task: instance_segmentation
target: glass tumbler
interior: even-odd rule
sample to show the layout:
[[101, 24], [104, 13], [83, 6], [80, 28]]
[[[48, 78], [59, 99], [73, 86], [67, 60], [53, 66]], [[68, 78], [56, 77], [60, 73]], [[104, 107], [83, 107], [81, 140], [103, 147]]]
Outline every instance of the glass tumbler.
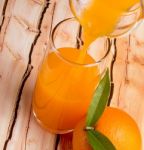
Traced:
[[82, 51], [82, 43], [83, 43], [79, 37], [80, 32], [80, 25], [75, 18], [69, 18], [59, 23], [53, 30], [51, 37], [51, 47], [48, 51], [48, 53], [41, 66], [37, 79], [33, 96], [33, 111], [36, 118], [39, 123], [45, 128], [54, 133], [61, 134], [69, 132], [73, 130], [76, 125], [86, 114], [94, 92], [104, 71], [111, 63], [112, 57], [113, 59], [113, 54], [110, 50], [110, 44], [109, 40], [105, 37], [99, 38], [92, 43], [83, 58], [81, 57]]

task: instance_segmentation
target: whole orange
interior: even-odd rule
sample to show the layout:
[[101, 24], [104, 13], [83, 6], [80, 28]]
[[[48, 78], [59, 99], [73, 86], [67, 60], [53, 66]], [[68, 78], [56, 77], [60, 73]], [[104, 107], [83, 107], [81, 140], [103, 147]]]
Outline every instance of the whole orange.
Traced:
[[[96, 130], [99, 131], [109, 138], [109, 139], [113, 144], [116, 148], [118, 150], [139, 150], [143, 149], [141, 147], [142, 142], [141, 141], [141, 135], [137, 125], [135, 121], [125, 112], [119, 109], [110, 107], [107, 107], [101, 117], [97, 123], [95, 127]], [[85, 119], [84, 119], [79, 122], [74, 131], [73, 138], [73, 150], [92, 150], [92, 149], [89, 145], [87, 140], [86, 131], [84, 130], [85, 126]]]

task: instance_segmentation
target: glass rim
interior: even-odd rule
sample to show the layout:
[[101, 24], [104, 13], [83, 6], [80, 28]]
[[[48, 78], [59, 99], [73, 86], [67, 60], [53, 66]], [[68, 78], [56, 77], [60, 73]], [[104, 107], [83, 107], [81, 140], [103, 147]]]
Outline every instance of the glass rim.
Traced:
[[[56, 48], [54, 40], [54, 36], [55, 32], [59, 25], [60, 25], [66, 21], [70, 20], [74, 20], [73, 19], [79, 23], [76, 19], [75, 17], [69, 17], [71, 18], [67, 18], [61, 21], [57, 24], [55, 26], [52, 31], [50, 35], [51, 35], [50, 38], [51, 47], [54, 53], [61, 59], [67, 63], [71, 64], [72, 65], [87, 67], [93, 67], [98, 65], [104, 61], [109, 54], [111, 50], [111, 45], [112, 45], [110, 40], [111, 39], [105, 36], [104, 37], [106, 38], [106, 42], [108, 46], [106, 48], [106, 52], [104, 56], [99, 59], [100, 60], [93, 62], [95, 63], [78, 63], [74, 61], [72, 61], [68, 59], [63, 56], [62, 56], [61, 52], [57, 51], [59, 50], [56, 50], [60, 48]], [[62, 48], [74, 48], [72, 47], [59, 47]]]
[[131, 7], [130, 8], [134, 7], [135, 5], [139, 5], [134, 9], [130, 10], [130, 9], [127, 11], [123, 13], [122, 12], [122, 16], [127, 16], [132, 14], [138, 10], [142, 8], [143, 10], [143, 0], [140, 0], [140, 2], [138, 2], [134, 5]]

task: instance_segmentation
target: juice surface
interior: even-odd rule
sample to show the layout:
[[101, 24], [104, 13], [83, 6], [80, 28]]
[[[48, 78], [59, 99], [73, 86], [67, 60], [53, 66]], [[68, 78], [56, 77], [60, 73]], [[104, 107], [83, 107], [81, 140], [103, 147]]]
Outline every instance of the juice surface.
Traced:
[[[97, 66], [87, 67], [83, 65], [79, 65], [68, 63], [68, 61], [72, 61], [76, 63], [80, 54], [80, 50], [72, 48], [60, 48], [59, 51], [63, 57], [69, 60], [65, 61], [54, 52], [50, 53], [45, 60], [39, 73], [37, 81], [33, 98], [33, 107], [36, 117], [40, 122], [44, 126], [48, 129], [54, 132], [61, 133], [66, 132], [74, 128], [77, 123], [86, 113], [94, 91], [99, 80], [99, 71]], [[87, 53], [83, 61], [84, 64], [96, 62]]]

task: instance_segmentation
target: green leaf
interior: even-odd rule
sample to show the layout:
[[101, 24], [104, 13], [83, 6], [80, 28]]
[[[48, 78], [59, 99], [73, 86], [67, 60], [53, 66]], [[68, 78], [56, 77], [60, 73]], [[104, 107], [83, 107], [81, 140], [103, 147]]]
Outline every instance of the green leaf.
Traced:
[[88, 141], [90, 145], [93, 149], [94, 150], [116, 150], [116, 149], [109, 139], [105, 136], [99, 132], [94, 130], [91, 130], [87, 131], [87, 133]]
[[95, 124], [98, 120], [102, 114], [105, 108], [108, 101], [108, 100], [110, 93], [110, 88], [111, 90], [110, 83], [109, 70], [107, 69], [104, 76], [101, 80], [98, 86], [95, 91], [94, 95], [92, 99], [92, 101], [89, 107], [86, 120], [86, 126], [94, 126]]

